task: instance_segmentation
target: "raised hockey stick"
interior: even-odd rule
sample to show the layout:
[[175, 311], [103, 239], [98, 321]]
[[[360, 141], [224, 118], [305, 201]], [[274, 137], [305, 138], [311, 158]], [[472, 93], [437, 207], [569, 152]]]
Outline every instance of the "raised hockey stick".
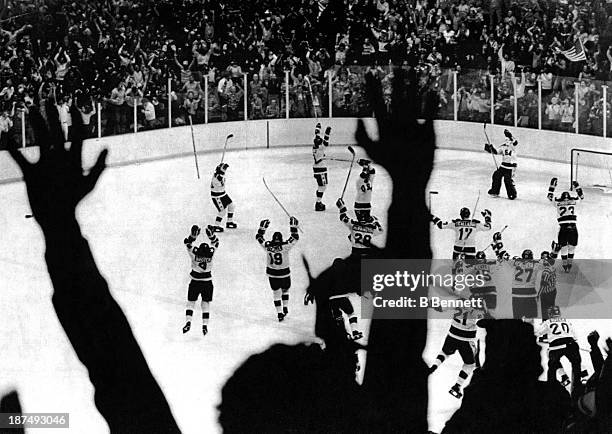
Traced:
[[314, 96], [312, 88], [310, 79], [306, 75], [305, 80], [307, 82], [311, 98], [311, 103], [315, 118], [318, 122], [318, 116], [316, 108], [314, 104]]
[[196, 169], [197, 173], [197, 178], [200, 179], [199, 167], [196, 150], [195, 140], [194, 135], [193, 124], [191, 115], [189, 115], [189, 120], [191, 132], [192, 143]]
[[428, 194], [428, 207], [431, 214], [433, 214], [432, 209], [432, 195], [436, 195], [439, 193], [436, 191], [429, 191]]
[[472, 219], [475, 218], [476, 213], [478, 204], [480, 199], [481, 193], [480, 189], [479, 191], [478, 189], [478, 194], [477, 199], [475, 203], [474, 208], [473, 208], [471, 216], [472, 216]]
[[226, 152], [226, 151], [228, 144], [229, 139], [230, 139], [234, 137], [233, 134], [230, 134], [226, 137], [224, 146], [221, 160], [220, 164], [222, 164], [223, 163]]
[[354, 149], [350, 146], [347, 147], [349, 151], [352, 155], [351, 163], [347, 176], [344, 187], [342, 192], [341, 199], [343, 199], [348, 183], [352, 169], [355, 159], [355, 153]]
[[[290, 219], [292, 216], [287, 210], [276, 196], [271, 190], [268, 185], [265, 179], [265, 177], [262, 177], [262, 180], [266, 188], [276, 202]], [[303, 231], [299, 225], [298, 228], [303, 234]]]
[[[492, 146], [487, 133], [486, 128], [487, 124], [485, 121], [483, 128], [486, 139], [489, 146], [490, 147]], [[499, 168], [494, 154], [492, 152], [491, 154], [497, 171], [498, 167]]]
[[575, 178], [574, 180], [570, 180], [570, 191], [574, 191], [572, 190], [574, 189], [572, 181], [576, 181], [579, 182], [578, 177], [579, 160], [580, 154], [581, 153], [577, 152], [576, 159], [576, 165]]

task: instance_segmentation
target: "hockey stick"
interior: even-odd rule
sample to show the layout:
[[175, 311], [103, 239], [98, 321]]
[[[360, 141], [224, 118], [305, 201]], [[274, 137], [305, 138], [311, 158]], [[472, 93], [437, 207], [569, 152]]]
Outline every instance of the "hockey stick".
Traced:
[[474, 208], [473, 208], [471, 216], [472, 216], [472, 219], [475, 217], [477, 209], [478, 204], [480, 199], [481, 192], [482, 191], [478, 190], [478, 194], [477, 199], [475, 203]]
[[305, 80], [307, 82], [311, 98], [311, 103], [315, 118], [318, 122], [318, 116], [316, 108], [314, 104], [314, 96], [311, 85], [310, 79], [306, 75]]
[[346, 162], [350, 162], [351, 160], [346, 159], [330, 158], [326, 158], [326, 160], [333, 161]]
[[198, 162], [196, 150], [195, 140], [194, 135], [193, 124], [191, 115], [189, 115], [189, 120], [190, 124], [191, 134], [193, 149], [194, 156], [197, 174], [197, 178], [200, 179], [199, 167]]
[[[262, 177], [263, 182], [266, 188], [273, 198], [285, 213], [290, 219], [292, 216], [283, 205], [269, 187], [265, 179], [265, 177]], [[303, 231], [298, 225], [298, 229], [303, 233]]]
[[344, 187], [342, 192], [341, 199], [343, 199], [348, 183], [352, 169], [355, 159], [355, 153], [354, 149], [350, 146], [348, 146], [348, 149], [352, 156], [351, 164], [348, 172]]
[[220, 164], [222, 164], [223, 163], [226, 151], [229, 139], [233, 138], [234, 137], [233, 134], [230, 134], [226, 137], [224, 146], [223, 151], [223, 152]]
[[[485, 121], [483, 129], [486, 139], [489, 146], [490, 147], [492, 146], [487, 133], [486, 128], [487, 124]], [[497, 171], [499, 168], [494, 154], [492, 152], [491, 154]]]
[[432, 209], [432, 195], [436, 195], [439, 193], [436, 191], [429, 191], [428, 194], [428, 207], [431, 214], [433, 214]]

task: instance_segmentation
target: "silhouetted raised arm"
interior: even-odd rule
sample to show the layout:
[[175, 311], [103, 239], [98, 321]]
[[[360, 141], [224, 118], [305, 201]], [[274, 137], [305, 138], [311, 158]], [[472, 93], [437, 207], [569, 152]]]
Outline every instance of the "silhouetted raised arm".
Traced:
[[70, 149], [66, 151], [55, 107], [48, 107], [49, 129], [38, 111], [33, 111], [31, 117], [36, 143], [40, 148], [40, 157], [37, 163], [31, 163], [17, 150], [16, 143], [10, 138], [10, 154], [22, 170], [33, 215], [42, 229], [46, 244], [46, 260], [54, 291], [52, 299], [57, 316], [78, 357], [88, 370], [90, 379], [95, 389], [95, 404], [113, 432], [180, 432], [164, 396], [149, 368], [123, 312], [110, 293], [107, 283], [99, 272], [87, 242], [82, 235], [75, 214], [76, 207], [84, 197], [92, 191], [105, 167], [106, 150], [101, 152], [94, 166], [85, 175], [82, 167], [81, 154], [84, 134], [79, 113], [73, 107], [72, 112], [74, 136]]

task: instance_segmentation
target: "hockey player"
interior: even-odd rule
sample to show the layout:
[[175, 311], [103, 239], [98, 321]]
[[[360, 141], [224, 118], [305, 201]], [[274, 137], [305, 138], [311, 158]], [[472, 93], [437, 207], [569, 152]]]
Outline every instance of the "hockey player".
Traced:
[[213, 256], [219, 246], [219, 242], [218, 238], [215, 234], [211, 225], [206, 228], [206, 234], [210, 241], [210, 245], [206, 243], [202, 243], [197, 247], [192, 247], [201, 230], [197, 225], [193, 225], [190, 234], [184, 241], [191, 260], [191, 265], [192, 269], [190, 273], [191, 280], [188, 289], [186, 312], [186, 323], [183, 329], [183, 333], [187, 333], [190, 330], [194, 307], [199, 295], [201, 296], [202, 320], [202, 331], [205, 336], [208, 332], [208, 325], [210, 314], [210, 304], [213, 298], [213, 286], [211, 273]]
[[211, 198], [218, 212], [213, 230], [216, 232], [223, 232], [223, 228], [220, 226], [224, 215], [227, 209], [227, 219], [226, 228], [233, 229], [237, 228], [237, 224], [233, 222], [234, 210], [234, 203], [226, 192], [225, 189], [225, 176], [227, 169], [230, 166], [226, 163], [221, 163], [216, 168], [211, 181]]
[[[459, 399], [463, 396], [462, 388], [468, 378], [476, 366], [475, 354], [477, 335], [477, 322], [485, 317], [486, 313], [486, 307], [482, 308], [465, 308], [455, 308], [455, 312], [447, 335], [441, 351], [432, 365], [429, 369], [430, 374], [436, 371], [439, 366], [450, 356], [458, 351], [463, 361], [463, 365], [456, 382], [449, 391], [450, 394]], [[443, 308], [435, 308], [439, 311], [443, 311]]]
[[269, 219], [262, 220], [258, 231], [255, 238], [267, 253], [267, 265], [266, 272], [269, 279], [270, 286], [273, 292], [274, 304], [276, 308], [279, 323], [284, 320], [288, 313], [289, 291], [291, 285], [289, 252], [299, 239], [298, 228], [298, 220], [294, 217], [290, 217], [290, 237], [284, 242], [281, 232], [275, 232], [272, 237], [272, 241], [265, 241], [264, 236], [267, 229], [270, 223]]
[[497, 197], [500, 192], [502, 179], [503, 179], [507, 195], [509, 199], [513, 200], [517, 197], [517, 193], [514, 182], [514, 177], [517, 166], [516, 157], [516, 149], [518, 142], [512, 135], [509, 130], [505, 129], [504, 133], [506, 140], [502, 145], [496, 148], [491, 144], [485, 144], [485, 151], [489, 153], [502, 156], [502, 163], [492, 175], [492, 185], [487, 194]]
[[[329, 301], [329, 305], [332, 316], [337, 326], [342, 330], [346, 330], [343, 313], [347, 315], [350, 329], [350, 333], [347, 333], [347, 337], [352, 340], [358, 340], [362, 338], [363, 334], [358, 328], [358, 319], [353, 307], [352, 303], [349, 297], [351, 293], [361, 295], [361, 286], [360, 281], [361, 271], [360, 256], [352, 255], [345, 259], [339, 258], [335, 259], [331, 268], [331, 272], [327, 274], [328, 280], [325, 286], [325, 295]], [[315, 300], [315, 294], [307, 292], [304, 298], [304, 305], [307, 305]]]
[[497, 289], [493, 282], [493, 273], [494, 269], [497, 265], [497, 261], [488, 260], [484, 251], [477, 251], [475, 260], [466, 261], [466, 271], [475, 276], [481, 276], [481, 280], [484, 282], [484, 286], [471, 286], [470, 291], [473, 296], [483, 299], [487, 307], [487, 310], [491, 316], [495, 317], [495, 311], [497, 304]]
[[540, 286], [538, 292], [538, 298], [540, 299], [542, 318], [544, 321], [548, 319], [548, 312], [551, 307], [555, 306], [557, 293], [556, 286], [556, 271], [554, 265], [554, 260], [550, 258], [549, 252], [543, 251], [540, 256], [541, 271], [540, 274]]
[[532, 250], [526, 249], [522, 252], [521, 257], [514, 257], [508, 260], [507, 252], [503, 249], [502, 236], [500, 232], [496, 232], [493, 237], [493, 242], [492, 246], [500, 262], [505, 262], [511, 265], [513, 278], [512, 283], [512, 305], [513, 317], [516, 319], [524, 319], [531, 322], [538, 316], [536, 282], [536, 278], [539, 262], [534, 259]]
[[460, 210], [460, 219], [454, 219], [450, 222], [442, 222], [440, 218], [432, 215], [432, 222], [440, 229], [452, 229], [455, 233], [455, 240], [452, 257], [455, 261], [463, 254], [466, 260], [474, 259], [476, 254], [475, 239], [474, 233], [481, 231], [487, 231], [491, 229], [491, 212], [487, 208], [481, 213], [485, 220], [484, 224], [478, 220], [470, 218], [470, 210], [465, 207]]
[[552, 306], [549, 310], [548, 314], [549, 318], [540, 325], [536, 330], [536, 334], [541, 342], [548, 340], [548, 372], [547, 376], [549, 382], [556, 381], [557, 371], [562, 367], [560, 361], [562, 357], [566, 357], [571, 364], [572, 370], [572, 394], [574, 395], [581, 384], [581, 358], [573, 327], [566, 319], [562, 317], [558, 306]]
[[357, 191], [354, 205], [354, 209], [357, 219], [365, 218], [365, 219], [369, 218], [371, 211], [371, 200], [375, 173], [375, 169], [371, 166], [371, 162], [366, 159], [361, 159], [357, 162], [363, 168], [356, 183]]
[[571, 183], [577, 195], [573, 196], [570, 191], [564, 191], [559, 198], [553, 198], [555, 189], [557, 184], [557, 178], [552, 178], [550, 184], [547, 196], [548, 200], [554, 203], [557, 208], [557, 219], [559, 226], [558, 238], [557, 242], [552, 241], [552, 247], [551, 258], [556, 259], [559, 253], [564, 249], [567, 249], [561, 253], [562, 261], [562, 265], [565, 272], [569, 272], [572, 266], [575, 248], [578, 242], [578, 233], [576, 224], [577, 218], [577, 204], [579, 199], [583, 201], [584, 197], [583, 191], [576, 180]]
[[317, 122], [315, 130], [315, 136], [313, 142], [313, 148], [312, 152], [314, 161], [313, 166], [314, 178], [316, 179], [317, 185], [315, 211], [325, 211], [326, 207], [322, 200], [325, 191], [328, 184], [327, 167], [325, 160], [325, 149], [329, 144], [329, 138], [331, 131], [331, 127], [327, 127], [323, 139], [320, 136], [321, 124]]
[[343, 199], [339, 198], [336, 204], [339, 209], [339, 215], [340, 219], [350, 230], [349, 240], [352, 242], [352, 255], [361, 256], [365, 256], [370, 254], [374, 247], [371, 242], [373, 237], [378, 235], [383, 232], [382, 226], [376, 217], [371, 215], [367, 216], [363, 214], [356, 220], [351, 219], [347, 214], [347, 209]]

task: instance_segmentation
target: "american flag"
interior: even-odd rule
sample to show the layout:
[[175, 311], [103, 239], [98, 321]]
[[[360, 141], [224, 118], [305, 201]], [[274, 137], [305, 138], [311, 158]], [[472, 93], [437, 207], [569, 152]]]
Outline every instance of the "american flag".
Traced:
[[567, 50], [562, 50], [561, 53], [564, 54], [567, 59], [573, 62], [582, 61], [587, 61], [586, 56], [583, 44], [579, 38], [577, 38], [574, 44], [574, 46]]

